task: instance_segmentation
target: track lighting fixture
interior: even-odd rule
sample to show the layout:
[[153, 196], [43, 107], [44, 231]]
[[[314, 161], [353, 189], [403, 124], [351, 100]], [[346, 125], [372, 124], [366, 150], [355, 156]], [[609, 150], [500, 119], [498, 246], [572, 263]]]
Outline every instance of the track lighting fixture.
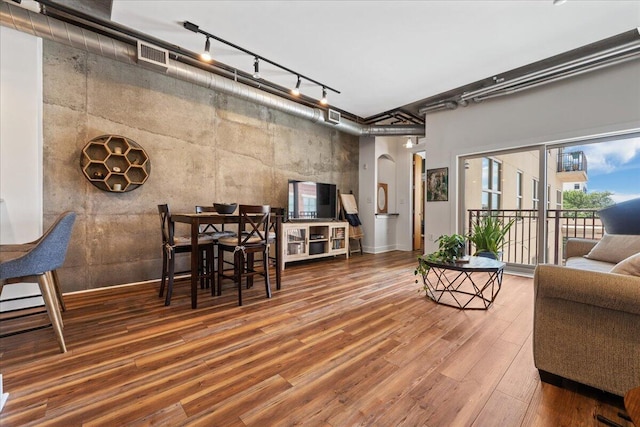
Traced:
[[254, 59], [254, 69], [253, 78], [256, 79], [260, 79], [259, 64], [259, 58], [256, 56]]
[[300, 90], [301, 80], [300, 76], [298, 76], [296, 85], [294, 89], [292, 89], [292, 94], [295, 96], [299, 96], [300, 94]]
[[[290, 93], [295, 96], [300, 96], [300, 88], [302, 79], [306, 80], [318, 86], [322, 87], [322, 98], [319, 103], [322, 105], [328, 105], [327, 94], [327, 89], [339, 94], [341, 92], [320, 82], [295, 71], [248, 50], [233, 43], [216, 36], [199, 28], [199, 26], [189, 21], [186, 21], [181, 24], [184, 28], [195, 33], [202, 34], [206, 37], [205, 50], [200, 56], [202, 60], [207, 62], [211, 61], [210, 50], [210, 38], [218, 42], [222, 43], [246, 54], [254, 57], [254, 70], [252, 75], [253, 79], [261, 79], [266, 85], [279, 90], [287, 89], [279, 87], [275, 84], [262, 79], [259, 69], [259, 62], [261, 60], [267, 63], [271, 66], [276, 67], [289, 73], [297, 76], [297, 80], [295, 88], [291, 89]], [[235, 75], [242, 74], [248, 78], [249, 74], [235, 69]], [[214, 66], [224, 66], [224, 64], [211, 64]]]
[[201, 59], [208, 62], [211, 61], [212, 58], [210, 52], [210, 38], [208, 37], [206, 38], [205, 47], [203, 52], [201, 55]]
[[328, 103], [326, 87], [323, 86], [322, 91], [322, 98], [320, 101], [321, 104], [323, 105], [327, 105]]

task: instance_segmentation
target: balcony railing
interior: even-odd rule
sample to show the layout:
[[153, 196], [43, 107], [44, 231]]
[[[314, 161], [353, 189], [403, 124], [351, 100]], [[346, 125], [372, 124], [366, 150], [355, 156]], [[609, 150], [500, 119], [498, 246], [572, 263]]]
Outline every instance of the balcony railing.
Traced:
[[568, 153], [562, 152], [558, 154], [557, 168], [557, 172], [582, 171], [587, 172], [587, 159], [583, 151], [577, 151], [575, 152], [570, 152]]
[[[540, 224], [537, 210], [468, 210], [468, 231], [473, 229], [473, 225], [480, 217], [489, 215], [497, 217], [505, 223], [515, 219], [514, 223], [507, 234], [506, 239], [507, 244], [503, 248], [502, 260], [508, 263], [533, 266], [542, 261], [538, 253], [538, 228]], [[547, 211], [547, 232], [545, 244], [547, 252], [547, 261], [560, 265], [564, 262], [566, 240], [571, 237], [575, 237], [591, 239], [601, 239], [604, 230], [596, 210], [569, 210], [553, 209]], [[475, 253], [475, 249], [470, 243], [469, 248], [469, 254]]]

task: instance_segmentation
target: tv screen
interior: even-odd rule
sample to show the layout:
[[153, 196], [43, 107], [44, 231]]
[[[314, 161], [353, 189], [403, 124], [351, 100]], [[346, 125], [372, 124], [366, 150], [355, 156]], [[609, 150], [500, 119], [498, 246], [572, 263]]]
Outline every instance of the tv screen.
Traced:
[[290, 220], [333, 220], [336, 216], [337, 194], [336, 185], [306, 181], [289, 180], [288, 187], [288, 213], [287, 218]]

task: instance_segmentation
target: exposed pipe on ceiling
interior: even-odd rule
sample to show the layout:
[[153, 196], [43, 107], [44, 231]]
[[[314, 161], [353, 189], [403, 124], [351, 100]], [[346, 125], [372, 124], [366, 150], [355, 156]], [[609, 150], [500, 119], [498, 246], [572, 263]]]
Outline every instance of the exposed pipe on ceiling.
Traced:
[[[364, 125], [343, 118], [339, 123], [328, 122], [322, 109], [305, 106], [275, 95], [188, 64], [188, 60], [184, 61], [177, 59], [169, 59], [169, 68], [163, 74], [207, 88], [280, 111], [347, 133], [358, 136], [425, 136], [425, 129], [424, 125]], [[137, 50], [135, 46], [102, 35], [32, 11], [0, 1], [0, 25], [50, 40], [131, 65], [137, 65]]]
[[476, 102], [499, 97], [509, 95], [572, 77], [623, 63], [640, 58], [640, 27], [628, 33], [634, 32], [635, 40], [615, 47], [591, 54], [550, 67], [523, 75], [509, 80], [500, 81], [495, 79], [496, 84], [460, 94], [448, 100], [443, 100], [425, 106], [419, 109], [418, 113], [422, 115], [447, 109], [455, 109], [451, 104], [466, 106], [471, 99]]
[[593, 65], [577, 70], [571, 70], [552, 76], [548, 78], [531, 83], [510, 87], [487, 93], [473, 98], [474, 101], [479, 102], [484, 100], [511, 94], [517, 93], [521, 91], [530, 89], [550, 83], [555, 82], [587, 73], [612, 66], [617, 65], [633, 60], [638, 59], [640, 53], [631, 53], [621, 57], [613, 58], [601, 63]]
[[474, 99], [507, 88], [521, 85], [525, 85], [529, 82], [534, 82], [540, 79], [552, 78], [544, 82], [551, 82], [555, 76], [563, 73], [567, 76], [573, 75], [581, 71], [591, 71], [613, 65], [618, 64], [616, 56], [621, 55], [625, 56], [625, 61], [633, 59], [640, 54], [640, 40], [593, 54], [588, 56], [539, 71], [531, 73], [484, 88], [462, 94], [460, 98], [464, 100]]

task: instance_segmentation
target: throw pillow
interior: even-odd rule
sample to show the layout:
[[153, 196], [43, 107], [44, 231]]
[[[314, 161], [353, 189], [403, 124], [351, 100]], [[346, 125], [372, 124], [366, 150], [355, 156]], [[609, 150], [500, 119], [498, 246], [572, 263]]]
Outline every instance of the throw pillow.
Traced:
[[590, 259], [608, 262], [616, 264], [625, 259], [639, 252], [640, 252], [640, 235], [625, 235], [605, 234], [602, 238], [585, 257]]
[[617, 264], [611, 269], [611, 273], [623, 274], [636, 276], [640, 276], [640, 253], [635, 254], [623, 260]]

